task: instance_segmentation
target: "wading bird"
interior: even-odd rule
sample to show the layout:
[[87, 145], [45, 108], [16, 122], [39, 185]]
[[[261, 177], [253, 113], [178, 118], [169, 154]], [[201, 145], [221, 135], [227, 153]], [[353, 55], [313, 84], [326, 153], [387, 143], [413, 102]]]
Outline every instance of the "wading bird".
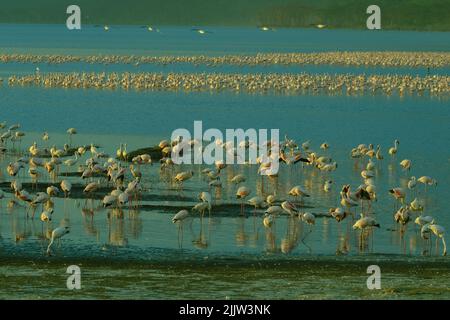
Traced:
[[70, 232], [70, 230], [68, 226], [64, 226], [66, 227], [59, 227], [53, 230], [51, 234], [51, 240], [47, 248], [47, 254], [50, 255], [51, 255], [51, 247], [56, 239], [57, 241], [58, 239], [58, 243], [60, 243], [62, 237]]
[[395, 156], [397, 154], [399, 142], [397, 139], [394, 142], [394, 146], [389, 149], [388, 152], [391, 156]]
[[445, 232], [445, 228], [441, 226], [436, 224], [435, 224], [433, 220], [431, 223], [426, 224], [422, 226], [421, 230], [421, 234], [422, 238], [427, 239], [428, 239], [428, 235], [431, 231], [436, 237], [436, 241], [439, 237], [442, 241], [443, 245], [443, 254], [441, 255], [445, 256], [447, 253], [446, 243], [444, 238]]
[[310, 197], [310, 196], [301, 186], [297, 185], [290, 189], [290, 190], [288, 193], [288, 195], [293, 196], [296, 200], [298, 196], [299, 198], [300, 196], [300, 203], [304, 202], [303, 201], [303, 197]]
[[251, 193], [251, 190], [245, 186], [240, 186], [236, 192], [236, 198], [241, 200], [241, 214], [244, 214], [244, 201], [247, 196]]

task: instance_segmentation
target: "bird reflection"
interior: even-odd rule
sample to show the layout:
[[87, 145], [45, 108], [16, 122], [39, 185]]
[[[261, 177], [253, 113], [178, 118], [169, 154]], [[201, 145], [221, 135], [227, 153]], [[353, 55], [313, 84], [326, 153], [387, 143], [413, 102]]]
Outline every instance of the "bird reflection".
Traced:
[[108, 244], [112, 246], [114, 248], [120, 247], [124, 247], [128, 245], [128, 240], [125, 236], [125, 228], [124, 230], [125, 221], [122, 219], [110, 219], [112, 218], [108, 219]]
[[269, 227], [265, 228], [265, 237], [266, 241], [265, 248], [266, 252], [272, 253], [276, 253], [280, 250], [276, 244], [276, 234], [275, 223], [274, 223]]
[[260, 220], [255, 216], [254, 216], [250, 219], [252, 219], [252, 231], [248, 237], [250, 247], [257, 247], [259, 238], [259, 236], [260, 224], [259, 226]]
[[237, 224], [237, 229], [235, 235], [236, 245], [239, 247], [245, 246], [247, 241], [248, 237], [245, 232], [245, 222], [246, 218], [244, 217], [238, 217], [240, 218], [236, 218]]
[[33, 229], [34, 229], [32, 225], [34, 222], [28, 219], [20, 218], [19, 214], [14, 214], [12, 217], [11, 222], [11, 226], [12, 234], [16, 243], [18, 243], [25, 240], [31, 236], [33, 235]]
[[293, 216], [292, 216], [288, 218], [287, 227], [286, 231], [285, 236], [281, 241], [281, 245], [280, 246], [281, 252], [285, 254], [289, 253], [298, 246], [300, 237], [300, 225], [297, 218]]
[[83, 226], [85, 231], [87, 235], [95, 236], [98, 240], [99, 232], [96, 226], [94, 218], [95, 211], [96, 210], [92, 209], [83, 208], [82, 210], [83, 222]]
[[193, 238], [192, 242], [195, 247], [199, 249], [207, 249], [209, 244], [206, 235], [204, 231], [203, 220], [204, 219], [200, 219], [200, 228], [199, 233], [198, 235], [194, 235]]
[[142, 233], [143, 229], [143, 222], [138, 210], [134, 209], [130, 209], [129, 212], [129, 221], [128, 230], [130, 235], [135, 239], [139, 239]]

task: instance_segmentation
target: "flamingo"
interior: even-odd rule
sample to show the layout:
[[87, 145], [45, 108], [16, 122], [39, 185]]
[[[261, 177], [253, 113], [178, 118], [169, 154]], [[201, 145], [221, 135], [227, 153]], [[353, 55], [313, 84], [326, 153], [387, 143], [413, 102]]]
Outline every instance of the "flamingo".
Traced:
[[50, 139], [50, 137], [48, 133], [49, 132], [44, 132], [42, 135], [42, 140], [46, 142]]
[[315, 217], [312, 213], [308, 212], [306, 212], [304, 213], [299, 215], [299, 218], [304, 222], [310, 225], [314, 225], [315, 223]]
[[315, 217], [312, 213], [308, 212], [304, 212], [306, 213], [300, 214], [298, 215], [298, 219], [307, 224], [310, 226], [309, 232], [305, 234], [302, 240], [302, 243], [306, 238], [312, 231], [312, 226], [315, 225]]
[[98, 152], [97, 147], [92, 143], [91, 142], [90, 148], [89, 150], [92, 156], [96, 156]]
[[117, 196], [117, 200], [120, 206], [122, 207], [126, 205], [129, 202], [130, 198], [129, 189], [128, 189], [123, 192], [122, 192]]
[[220, 180], [220, 171], [211, 170], [207, 173], [206, 174], [207, 176], [210, 181], [215, 180]]
[[325, 142], [320, 145], [320, 149], [325, 150], [329, 149], [329, 144], [326, 142]]
[[[370, 201], [375, 200], [372, 198], [372, 194], [374, 194], [374, 186], [371, 184], [367, 185], [360, 185], [356, 191], [352, 194], [349, 188], [348, 188], [347, 192], [350, 198], [354, 200], [359, 200], [361, 203], [362, 210], [364, 210], [363, 201], [369, 201], [369, 209], [370, 207]], [[367, 191], [367, 189], [370, 185], [370, 188], [371, 192]]]
[[15, 194], [16, 198], [18, 198], [18, 199], [28, 203], [29, 203], [30, 205], [33, 200], [32, 196], [25, 190], [19, 190], [21, 191], [16, 191]]
[[80, 157], [84, 155], [86, 152], [86, 148], [85, 146], [82, 146], [78, 147], [77, 151]]
[[43, 222], [47, 222], [47, 223], [52, 221], [52, 218], [53, 210], [51, 207], [49, 210], [45, 210], [41, 213], [40, 218], [41, 221]]
[[245, 213], [244, 212], [244, 200], [251, 192], [251, 190], [245, 186], [240, 186], [242, 187], [239, 187], [236, 193], [236, 198], [241, 200], [241, 214]]
[[331, 163], [323, 164], [320, 163], [316, 166], [322, 171], [328, 172], [335, 171], [337, 168], [337, 162], [335, 161]]
[[100, 181], [96, 182], [92, 182], [90, 183], [84, 188], [83, 193], [87, 194], [91, 194], [97, 190], [100, 186]]
[[[180, 210], [172, 219], [172, 223], [177, 224], [178, 224], [178, 240], [180, 248], [181, 248], [182, 242], [182, 235], [183, 223], [190, 215], [189, 211], [184, 209], [182, 210]], [[180, 239], [180, 235], [181, 233], [181, 237]]]
[[143, 163], [146, 164], [152, 164], [152, 159], [150, 155], [148, 154], [141, 154], [140, 157]]
[[441, 238], [443, 245], [443, 254], [441, 255], [445, 256], [447, 253], [446, 243], [444, 238], [445, 232], [445, 228], [441, 226], [436, 224], [435, 224], [433, 220], [431, 223], [426, 224], [422, 226], [421, 230], [421, 234], [422, 238], [427, 239], [429, 239], [428, 238], [427, 234], [432, 233], [436, 236], [436, 239]]
[[77, 150], [74, 154], [75, 156], [74, 160], [72, 157], [72, 159], [68, 159], [63, 162], [65, 166], [70, 167], [74, 166], [78, 161], [78, 159], [80, 155], [80, 154]]
[[21, 141], [22, 139], [25, 135], [25, 133], [20, 131], [16, 131], [18, 132], [15, 132], [14, 138], [18, 141], [19, 141], [19, 152], [21, 148]]
[[10, 163], [7, 167], [7, 172], [10, 176], [15, 177], [18, 173], [20, 169], [24, 168], [23, 164], [16, 162], [12, 163]]
[[62, 237], [70, 232], [70, 230], [68, 226], [64, 226], [66, 227], [59, 227], [53, 230], [51, 236], [51, 240], [47, 248], [47, 254], [50, 255], [51, 255], [51, 247], [56, 239], [57, 240], [60, 242], [60, 240]]
[[373, 144], [370, 144], [368, 149], [365, 153], [365, 155], [369, 157], [371, 159], [375, 156], [376, 152], [373, 148]]
[[11, 189], [15, 192], [20, 192], [23, 188], [22, 183], [20, 182], [21, 181], [15, 180], [11, 182]]
[[400, 162], [400, 166], [405, 170], [409, 171], [411, 168], [411, 160], [407, 159], [405, 159]]
[[415, 198], [410, 204], [409, 206], [411, 210], [416, 211], [423, 211], [424, 209], [424, 208], [421, 202], [416, 198]]
[[417, 181], [425, 185], [425, 195], [427, 192], [427, 186], [429, 186], [434, 185], [436, 188], [437, 184], [437, 181], [434, 179], [428, 176], [421, 176], [421, 177], [417, 179]]
[[422, 176], [416, 181], [420, 182], [425, 185], [437, 185], [437, 181], [434, 179], [428, 176]]
[[133, 177], [139, 179], [139, 181], [142, 177], [142, 173], [139, 169], [134, 167], [134, 165], [130, 165], [130, 171]]
[[124, 144], [120, 143], [120, 146], [118, 150], [117, 148], [116, 155], [118, 159], [122, 159], [123, 145]]
[[244, 175], [240, 174], [236, 175], [231, 179], [231, 182], [237, 185], [246, 181], [246, 177]]
[[395, 139], [397, 140], [394, 140], [394, 146], [389, 149], [388, 152], [391, 156], [395, 156], [398, 150], [399, 140]]
[[49, 197], [53, 197], [58, 195], [59, 191], [59, 189], [57, 187], [53, 186], [49, 186], [48, 188], [47, 186], [46, 193], [47, 193]]
[[415, 224], [419, 225], [421, 227], [427, 224], [429, 224], [434, 221], [434, 218], [431, 216], [425, 216], [419, 215], [415, 220]]
[[201, 192], [199, 195], [199, 200], [203, 201], [201, 202], [206, 202], [211, 203], [211, 198], [212, 200], [211, 194], [208, 192]]
[[227, 165], [226, 164], [223, 160], [220, 160], [215, 162], [215, 166], [218, 172], [220, 173], [220, 171], [224, 169], [224, 167], [225, 169]]
[[281, 206], [285, 212], [286, 212], [290, 215], [293, 216], [298, 214], [298, 210], [294, 204], [288, 201], [285, 201], [281, 203]]
[[192, 209], [193, 211], [197, 211], [201, 214], [201, 218], [203, 218], [204, 213], [207, 209], [208, 210], [210, 215], [211, 211], [211, 204], [207, 202], [199, 202], [201, 203], [197, 203]]
[[269, 194], [266, 198], [266, 203], [270, 206], [274, 205], [274, 204], [276, 201], [276, 196], [271, 194]]
[[299, 185], [297, 185], [290, 189], [290, 190], [287, 195], [294, 196], [295, 198], [300, 197], [301, 201], [299, 202], [302, 202], [303, 197], [310, 197], [310, 195]]
[[263, 198], [259, 196], [254, 196], [256, 197], [253, 197], [247, 201], [250, 205], [254, 206], [255, 209], [254, 212], [256, 215], [256, 209], [258, 208], [262, 208], [266, 206], [266, 205]]
[[185, 172], [181, 172], [177, 174], [174, 178], [174, 181], [179, 184], [180, 188], [181, 189], [182, 189], [183, 183], [193, 177], [194, 173], [193, 171], [187, 171]]
[[309, 140], [302, 143], [302, 149], [306, 151], [309, 150], [310, 146], [310, 141]]
[[374, 172], [370, 170], [364, 170], [361, 172], [361, 176], [365, 179], [369, 179], [375, 176]]
[[376, 163], [371, 159], [370, 158], [366, 166], [366, 170], [372, 172], [373, 172], [374, 167], [375, 169]]
[[376, 156], [376, 159], [380, 161], [384, 159], [383, 155], [381, 154], [380, 145], [377, 145], [376, 153], [375, 158]]
[[361, 218], [354, 223], [353, 228], [355, 231], [356, 229], [365, 230], [366, 228], [370, 228], [375, 227], [380, 228], [380, 226], [374, 218], [370, 217], [366, 217], [362, 215], [361, 214]]
[[105, 209], [106, 208], [110, 207], [117, 203], [118, 197], [114, 195], [108, 194], [107, 196], [106, 194], [102, 201], [102, 205]]
[[417, 185], [417, 181], [415, 176], [412, 176], [408, 182], [407, 186], [409, 190], [413, 190], [416, 186]]
[[263, 225], [267, 228], [273, 227], [272, 226], [275, 220], [274, 216], [270, 214], [266, 214], [263, 220]]
[[335, 208], [330, 208], [329, 211], [330, 215], [338, 222], [340, 222], [346, 218], [347, 216], [351, 214], [351, 213], [346, 212], [343, 208], [339, 207]]
[[214, 188], [221, 188], [222, 186], [222, 182], [218, 180], [214, 180], [208, 183], [209, 189]]
[[271, 206], [266, 209], [265, 214], [270, 215], [278, 215], [282, 213], [283, 212], [283, 208], [280, 206]]
[[370, 200], [374, 200], [377, 201], [376, 186], [373, 184], [368, 182], [365, 187], [365, 191], [368, 192], [370, 199]]
[[405, 225], [409, 222], [411, 218], [410, 214], [410, 210], [409, 206], [403, 206], [394, 214], [394, 218], [395, 222]]
[[[129, 196], [134, 195], [136, 200], [138, 201], [141, 190], [142, 192], [142, 187], [139, 179], [134, 179], [134, 180], [128, 183], [127, 187], [124, 192], [125, 193], [129, 195]], [[120, 200], [119, 201], [120, 203]]]
[[184, 220], [188, 217], [189, 217], [189, 212], [190, 211], [182, 209], [184, 210], [181, 210], [172, 218], [172, 222], [175, 223], [180, 222]]
[[50, 196], [47, 193], [43, 192], [37, 192], [35, 197], [34, 198], [31, 203], [33, 205], [37, 205], [42, 204], [50, 200]]
[[165, 148], [166, 147], [170, 146], [170, 142], [167, 140], [163, 140], [159, 142], [158, 146], [161, 150]]
[[72, 145], [72, 136], [76, 134], [77, 134], [77, 130], [74, 128], [70, 128], [66, 131], [68, 135], [69, 133], [69, 145]]
[[363, 214], [361, 214], [361, 218], [354, 223], [353, 228], [354, 230], [359, 229], [361, 230], [360, 237], [360, 245], [362, 248], [363, 244], [363, 236], [366, 229], [371, 229], [375, 227], [380, 228], [379, 224], [375, 219], [371, 217], [363, 216]]
[[265, 32], [268, 31], [275, 31], [275, 29], [271, 27], [263, 26], [262, 26], [258, 28], [260, 29], [260, 30]]
[[70, 194], [72, 187], [72, 186], [71, 182], [67, 180], [63, 180], [60, 185], [61, 189], [64, 192], [66, 199], [69, 194]]
[[121, 157], [125, 162], [127, 159], [128, 154], [127, 151], [127, 144], [126, 142], [123, 146], [123, 148]]
[[342, 189], [340, 193], [341, 199], [340, 203], [341, 205], [342, 206], [350, 209], [351, 207], [355, 207], [359, 205], [358, 202], [350, 197], [351, 193], [349, 191], [350, 186], [349, 185], [345, 185]]
[[399, 200], [401, 204], [403, 204], [405, 200], [406, 194], [404, 189], [399, 187], [395, 187], [397, 188], [390, 189], [389, 192], [398, 202]]

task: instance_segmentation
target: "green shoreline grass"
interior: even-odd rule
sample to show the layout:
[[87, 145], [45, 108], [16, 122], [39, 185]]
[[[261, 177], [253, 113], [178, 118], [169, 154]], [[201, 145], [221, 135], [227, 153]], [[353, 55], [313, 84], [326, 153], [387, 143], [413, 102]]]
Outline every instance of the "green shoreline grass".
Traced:
[[[216, 0], [210, 1], [194, 0], [188, 1], [166, 0], [133, 0], [117, 2], [112, 2], [108, 0], [78, 0], [77, 4], [81, 7], [83, 24], [151, 25], [198, 26], [202, 25], [219, 26], [263, 26], [294, 28], [305, 28], [313, 27], [317, 24], [325, 24], [329, 28], [366, 29], [366, 8], [374, 2], [370, 0], [343, 0], [338, 2], [331, 0], [250, 0], [246, 1], [236, 0]], [[382, 30], [450, 31], [450, 2], [446, 0], [379, 0], [375, 3], [381, 8]], [[0, 23], [48, 23], [65, 24], [67, 16], [66, 7], [74, 3], [68, 0], [17, 0], [13, 2], [1, 3], [0, 8]]]

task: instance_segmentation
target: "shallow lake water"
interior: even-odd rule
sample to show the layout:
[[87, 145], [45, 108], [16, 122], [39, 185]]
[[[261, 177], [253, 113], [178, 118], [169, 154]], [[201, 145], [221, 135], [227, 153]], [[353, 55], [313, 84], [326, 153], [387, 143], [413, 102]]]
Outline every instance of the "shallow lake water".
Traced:
[[[280, 129], [280, 137], [286, 134], [300, 142], [310, 140], [312, 150], [319, 151], [320, 143], [327, 141], [331, 148], [325, 152], [339, 163], [338, 170], [326, 174], [310, 167], [282, 165], [278, 179], [263, 179], [256, 174], [257, 166], [227, 166], [222, 174], [223, 188], [212, 192], [215, 199], [211, 215], [201, 219], [196, 213], [179, 228], [170, 220], [178, 210], [191, 207], [198, 202], [197, 194], [209, 188], [200, 171], [207, 166], [181, 166], [177, 171], [194, 170], [195, 176], [185, 183], [182, 194], [171, 184], [161, 180], [159, 165], [141, 166], [145, 191], [139, 211], [129, 207], [119, 213], [114, 210], [101, 208], [101, 199], [105, 192], [98, 192], [93, 199], [75, 195], [69, 199], [55, 198], [54, 228], [63, 220], [69, 221], [71, 230], [51, 257], [46, 256], [48, 226], [39, 221], [40, 208], [36, 209], [36, 219], [26, 219], [27, 206], [8, 206], [11, 195], [5, 166], [19, 156], [12, 154], [0, 157], [0, 188], [8, 194], [0, 202], [0, 298], [217, 298], [304, 299], [347, 298], [450, 298], [450, 259], [441, 255], [443, 246], [432, 239], [432, 247], [421, 238], [419, 228], [411, 222], [402, 237], [392, 219], [395, 202], [388, 192], [391, 187], [405, 187], [410, 176], [430, 176], [437, 179], [439, 185], [426, 188], [420, 185], [406, 197], [410, 202], [416, 196], [424, 201], [426, 215], [431, 215], [443, 226], [450, 230], [447, 200], [450, 196], [450, 114], [448, 98], [417, 96], [276, 95], [193, 92], [144, 92], [117, 90], [50, 89], [30, 87], [9, 87], [5, 82], [0, 89], [0, 122], [19, 123], [26, 136], [13, 147], [24, 150], [35, 141], [41, 146], [61, 146], [68, 141], [67, 128], [76, 127], [79, 133], [73, 137], [73, 144], [81, 145], [94, 143], [113, 156], [120, 143], [127, 143], [128, 151], [157, 144], [162, 139], [168, 139], [175, 128], [186, 128], [192, 131], [194, 120], [202, 120], [204, 128]], [[343, 50], [416, 50], [417, 41], [423, 41], [421, 51], [449, 50], [448, 33], [387, 32], [385, 36], [359, 31], [280, 30], [275, 33], [262, 33], [256, 30], [219, 28], [207, 38], [199, 38], [188, 29], [172, 28], [150, 35], [138, 28], [113, 27], [107, 37], [96, 28], [87, 28], [77, 35], [69, 35], [59, 26], [6, 26], [0, 28], [0, 52], [72, 53], [71, 45], [76, 53], [159, 54], [203, 54]], [[311, 194], [301, 209], [321, 216], [338, 203], [341, 185], [349, 183], [354, 189], [363, 182], [360, 173], [367, 161], [350, 159], [350, 149], [361, 143], [380, 144], [385, 158], [375, 169], [378, 200], [371, 205], [380, 226], [362, 244], [358, 232], [351, 230], [351, 218], [339, 223], [327, 217], [318, 217], [312, 228], [289, 216], [280, 216], [272, 229], [265, 229], [262, 223], [263, 210], [245, 206], [245, 216], [239, 216], [239, 203], [235, 198], [236, 187], [228, 181], [236, 173], [245, 173], [252, 195], [273, 193], [285, 200], [290, 186], [301, 185]], [[74, 263], [82, 268], [83, 290], [76, 292], [65, 289], [66, 267]], [[45, 71], [114, 70], [134, 70], [132, 66], [90, 66], [70, 65], [39, 67]], [[382, 272], [382, 290], [368, 290], [366, 284], [368, 265], [379, 264]], [[35, 66], [25, 64], [1, 64], [0, 76], [33, 72]], [[40, 183], [58, 185], [61, 179], [70, 179], [76, 186], [85, 183], [76, 177], [65, 177], [63, 167], [60, 176], [53, 180], [41, 169]], [[333, 68], [310, 66], [308, 72], [362, 72], [355, 68]], [[400, 140], [399, 152], [393, 159], [386, 153], [395, 138]], [[411, 159], [413, 164], [410, 172], [403, 171], [398, 163], [405, 158]], [[223, 66], [221, 72], [253, 72], [252, 68], [240, 69]], [[323, 192], [322, 185], [328, 178], [334, 181], [332, 192]], [[191, 71], [193, 66], [171, 66], [171, 71]], [[24, 169], [19, 178], [27, 184], [32, 181]], [[45, 130], [51, 138], [47, 143], [40, 139]], [[287, 72], [299, 72], [299, 68], [279, 67]], [[392, 72], [379, 68], [371, 68], [370, 72]], [[147, 66], [151, 70], [162, 71], [163, 67]], [[260, 67], [257, 72], [274, 71]], [[448, 75], [448, 68], [437, 71]], [[302, 37], [308, 41], [292, 41]], [[153, 42], [142, 40], [148, 36]]]

